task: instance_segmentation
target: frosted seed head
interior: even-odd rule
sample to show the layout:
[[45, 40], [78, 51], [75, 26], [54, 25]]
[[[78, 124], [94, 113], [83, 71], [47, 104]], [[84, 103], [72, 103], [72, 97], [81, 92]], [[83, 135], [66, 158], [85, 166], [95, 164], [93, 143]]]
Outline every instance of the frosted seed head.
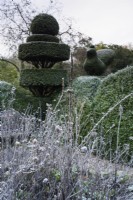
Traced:
[[48, 179], [49, 178], [44, 178], [43, 181], [44, 184], [47, 184], [49, 182]]
[[81, 147], [81, 153], [87, 153], [87, 148], [88, 147], [85, 146]]

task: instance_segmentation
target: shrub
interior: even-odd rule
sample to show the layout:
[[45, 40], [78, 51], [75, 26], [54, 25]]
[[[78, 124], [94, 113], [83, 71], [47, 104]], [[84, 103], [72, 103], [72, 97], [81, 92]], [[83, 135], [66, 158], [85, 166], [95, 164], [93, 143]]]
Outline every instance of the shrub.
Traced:
[[[131, 168], [118, 165], [114, 165], [110, 162], [108, 162], [97, 157], [92, 156], [91, 151], [96, 147], [96, 143], [91, 144], [90, 140], [87, 146], [79, 145], [76, 140], [73, 140], [73, 134], [76, 133], [76, 137], [78, 137], [79, 131], [79, 114], [75, 112], [74, 121], [70, 121], [70, 118], [65, 115], [61, 116], [59, 110], [55, 110], [48, 104], [46, 117], [44, 121], [42, 121], [34, 116], [27, 113], [19, 115], [19, 120], [21, 123], [12, 130], [10, 124], [12, 123], [11, 118], [10, 111], [5, 111], [3, 116], [1, 116], [1, 135], [2, 139], [8, 132], [8, 136], [6, 139], [5, 145], [1, 144], [0, 157], [1, 162], [0, 167], [0, 199], [4, 199], [13, 200], [11, 199], [27, 200], [31, 199], [36, 200], [52, 199], [59, 200], [65, 199], [74, 200], [95, 199], [99, 200], [112, 199], [122, 199], [120, 200], [129, 199], [132, 195], [132, 177], [133, 171]], [[14, 136], [15, 143], [11, 146], [10, 139], [11, 134], [15, 135]], [[5, 132], [4, 125], [8, 118], [8, 122]], [[97, 151], [101, 152], [101, 146]], [[76, 124], [72, 124], [75, 120]], [[20, 139], [17, 135], [21, 135]], [[18, 117], [18, 113], [15, 117]], [[76, 112], [76, 107], [74, 109]], [[96, 136], [95, 140], [97, 140]]]
[[133, 61], [133, 53], [132, 49], [129, 48], [125, 46], [113, 45], [108, 46], [115, 51], [115, 58], [110, 67], [111, 67], [113, 73], [114, 72], [115, 72], [126, 67], [128, 66], [126, 65], [132, 65]]
[[30, 29], [33, 35], [34, 34], [44, 34], [57, 35], [59, 31], [59, 26], [57, 21], [53, 16], [46, 14], [40, 14], [38, 15], [33, 19], [31, 24]]
[[11, 84], [4, 81], [0, 81], [0, 109], [2, 109], [2, 110], [7, 108], [11, 106], [12, 106], [12, 104], [14, 99], [13, 95], [14, 95], [15, 86], [14, 88], [12, 84], [11, 86]]
[[[54, 94], [49, 97], [39, 97], [33, 96], [33, 95], [30, 91], [25, 89], [21, 87], [18, 87], [16, 90], [15, 95], [15, 99], [13, 104], [13, 108], [18, 111], [22, 113], [28, 112], [28, 113], [32, 115], [33, 114], [37, 117], [38, 117], [42, 119], [46, 118], [45, 117], [46, 111], [46, 104], [49, 103], [49, 104], [54, 102], [52, 101], [56, 98], [56, 94]], [[38, 112], [38, 109], [40, 109], [40, 112]]]
[[10, 64], [6, 63], [8, 62], [1, 61], [0, 64], [0, 80], [3, 81], [10, 83], [16, 86], [17, 84], [18, 86], [18, 82], [19, 74], [15, 68]]
[[101, 79], [97, 77], [91, 76], [79, 76], [81, 77], [77, 77], [73, 82], [72, 87], [73, 87], [75, 96], [76, 96], [81, 99], [83, 100], [84, 99], [89, 100], [93, 100], [93, 99], [95, 95], [97, 90], [101, 83]]
[[115, 56], [115, 51], [111, 49], [100, 49], [102, 50], [97, 50], [97, 52], [98, 58], [104, 62], [104, 64], [109, 65], [113, 60]]
[[[132, 136], [133, 130], [133, 106], [132, 108], [133, 102], [133, 67], [131, 66], [119, 71], [115, 74], [111, 74], [104, 79], [103, 80], [99, 88], [92, 104], [91, 107], [86, 107], [85, 109], [85, 113], [89, 115], [87, 120], [83, 129], [84, 134], [88, 132], [94, 125], [96, 123], [104, 116], [100, 124], [99, 122], [96, 128], [97, 128], [99, 132], [102, 136], [104, 141], [107, 145], [106, 147], [107, 149], [112, 148], [112, 153], [114, 153], [116, 149], [117, 143], [117, 135], [119, 135], [119, 149], [124, 149], [126, 145], [129, 145], [130, 155], [130, 159], [132, 154], [133, 148], [133, 143], [131, 139], [129, 138]], [[111, 148], [109, 145], [109, 141], [113, 141], [112, 142]], [[93, 124], [88, 120], [92, 119]], [[110, 108], [114, 106], [113, 110]]]

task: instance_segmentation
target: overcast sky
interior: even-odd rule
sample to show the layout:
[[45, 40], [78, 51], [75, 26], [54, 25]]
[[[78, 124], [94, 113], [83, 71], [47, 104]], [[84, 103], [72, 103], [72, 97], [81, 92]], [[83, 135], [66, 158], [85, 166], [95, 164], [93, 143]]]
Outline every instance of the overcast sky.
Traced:
[[[93, 38], [94, 43], [99, 43], [97, 42], [103, 41], [104, 43], [111, 44], [111, 43], [124, 45], [129, 43], [133, 43], [133, 0], [58, 0], [56, 1], [61, 2], [62, 8], [62, 15], [69, 17], [74, 19], [75, 25], [79, 30], [80, 31], [89, 36]], [[46, 0], [35, 0], [33, 1], [38, 3], [39, 5], [39, 1], [42, 2], [46, 2]]]
[[[133, 43], [133, 0], [56, 0], [60, 4], [61, 11], [61, 15], [66, 17], [71, 18], [74, 20], [74, 25], [77, 30], [92, 38], [94, 44], [101, 42], [108, 44], [113, 44], [126, 45], [130, 43]], [[51, 0], [31, 0], [36, 6], [40, 6], [40, 9], [46, 8], [47, 2]], [[52, 0], [54, 2], [55, 0]]]

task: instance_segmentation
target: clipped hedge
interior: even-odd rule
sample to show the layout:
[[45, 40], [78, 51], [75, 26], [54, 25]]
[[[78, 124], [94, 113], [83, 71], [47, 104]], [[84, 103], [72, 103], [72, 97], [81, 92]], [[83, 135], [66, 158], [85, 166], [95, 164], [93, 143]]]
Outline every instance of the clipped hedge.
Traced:
[[64, 78], [64, 83], [66, 86], [67, 82], [67, 72], [64, 70], [45, 69], [26, 69], [21, 71], [20, 80], [20, 85], [24, 87], [35, 86], [58, 86], [62, 85], [62, 78]]
[[55, 43], [49, 42], [29, 42], [31, 43], [21, 44], [19, 47], [19, 52], [18, 56], [20, 60], [29, 61], [45, 61], [46, 59], [52, 61], [57, 62], [61, 61], [68, 60], [70, 55], [70, 47], [68, 45]]
[[58, 38], [55, 36], [50, 35], [46, 34], [36, 34], [32, 35], [27, 38], [27, 42], [38, 41], [53, 42], [59, 43], [59, 38]]
[[57, 35], [59, 31], [59, 25], [57, 21], [53, 16], [46, 14], [40, 14], [38, 15], [33, 19], [31, 24], [30, 29], [33, 35], [34, 34], [44, 34]]
[[[85, 115], [83, 121], [87, 120], [85, 124], [84, 122], [84, 127], [82, 131], [82, 134], [87, 134], [91, 129], [99, 120], [104, 115], [108, 112], [108, 114], [102, 121], [97, 128], [97, 130], [101, 135], [101, 129], [102, 131], [103, 137], [107, 144], [106, 148], [109, 150], [110, 146], [109, 145], [109, 141], [113, 141], [111, 146], [112, 150], [112, 154], [116, 149], [116, 144], [117, 138], [118, 128], [120, 120], [120, 113], [121, 115], [121, 119], [119, 135], [119, 145], [120, 149], [124, 149], [126, 147], [125, 146], [129, 145], [130, 151], [130, 155], [132, 154], [133, 150], [133, 140], [129, 137], [133, 137], [133, 66], [131, 66], [119, 71], [115, 74], [111, 74], [104, 79], [103, 80], [99, 88], [92, 104], [91, 107], [85, 107]], [[120, 105], [119, 103], [111, 112], [110, 108], [117, 104], [117, 103], [121, 101]], [[84, 119], [88, 113], [88, 120]], [[128, 95], [130, 95], [131, 96], [125, 99], [124, 98]], [[92, 124], [90, 119], [94, 119]]]
[[75, 96], [77, 96], [79, 98], [83, 99], [83, 98], [88, 100], [92, 100], [93, 99], [95, 95], [97, 90], [101, 83], [101, 79], [97, 77], [93, 76], [81, 76], [79, 77], [78, 77], [73, 81], [72, 86], [73, 87]]

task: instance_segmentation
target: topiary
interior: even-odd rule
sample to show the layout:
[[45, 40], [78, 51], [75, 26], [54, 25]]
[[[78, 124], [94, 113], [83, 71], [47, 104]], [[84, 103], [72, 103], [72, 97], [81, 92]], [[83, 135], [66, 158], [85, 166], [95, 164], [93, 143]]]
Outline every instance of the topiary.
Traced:
[[34, 34], [44, 34], [57, 35], [59, 31], [59, 25], [57, 21], [53, 16], [46, 14], [40, 14], [38, 15], [33, 19], [31, 24], [30, 29], [33, 35]]
[[58, 33], [59, 27], [58, 23], [54, 17], [50, 15], [46, 14], [40, 14], [34, 18], [31, 24], [31, 28], [33, 35], [29, 36], [27, 39], [27, 43], [19, 45], [19, 52], [18, 56], [20, 60], [26, 61], [29, 62], [37, 68], [52, 68], [55, 63], [61, 61], [68, 60], [70, 55], [70, 49], [68, 45], [63, 44], [59, 44], [59, 40], [58, 38], [54, 36]]
[[64, 80], [63, 84], [66, 85], [67, 85], [67, 74], [65, 70], [57, 70], [51, 69], [53, 70], [47, 69], [26, 69], [28, 70], [23, 70], [21, 74], [20, 81], [20, 85], [24, 87], [28, 87], [31, 92], [36, 96], [47, 96], [54, 93], [59, 89], [59, 91], [62, 87], [62, 77]]
[[[46, 14], [40, 14], [34, 18], [31, 24], [30, 28], [33, 35], [29, 36], [27, 39], [27, 43], [19, 45], [19, 51], [18, 56], [20, 60], [30, 63], [30, 66], [26, 69], [22, 68], [20, 76], [20, 85], [25, 88], [27, 87], [34, 96], [34, 100], [31, 99], [31, 95], [27, 95], [24, 102], [24, 104], [22, 100], [23, 107], [25, 107], [25, 102], [34, 103], [40, 107], [43, 119], [46, 108], [46, 103], [53, 103], [53, 100], [62, 89], [62, 81], [65, 86], [67, 83], [67, 75], [65, 70], [57, 70], [51, 69], [55, 63], [69, 59], [70, 49], [68, 45], [62, 44], [59, 43], [59, 39], [54, 35], [57, 35], [59, 31], [59, 27], [58, 23], [54, 17], [50, 15]], [[21, 99], [19, 90], [17, 94], [19, 101], [14, 105], [17, 107]], [[62, 80], [64, 77], [64, 83]]]
[[83, 66], [88, 75], [95, 75], [93, 76], [98, 75], [102, 75], [104, 72], [106, 68], [105, 64], [99, 59], [97, 55], [96, 50], [95, 48], [90, 48], [87, 52], [87, 57], [85, 61]]
[[29, 36], [26, 41], [29, 42], [35, 41], [39, 41], [54, 42], [59, 43], [59, 38], [58, 38], [55, 36], [50, 35], [46, 34], [34, 34], [30, 36]]
[[19, 47], [19, 56], [18, 54], [19, 59], [26, 61], [44, 61], [46, 60], [50, 62], [51, 61], [57, 62], [65, 60], [68, 60], [69, 58], [70, 49], [68, 45], [55, 43], [51, 42], [45, 42], [37, 41], [39, 42], [34, 42], [23, 44], [22, 43]]

